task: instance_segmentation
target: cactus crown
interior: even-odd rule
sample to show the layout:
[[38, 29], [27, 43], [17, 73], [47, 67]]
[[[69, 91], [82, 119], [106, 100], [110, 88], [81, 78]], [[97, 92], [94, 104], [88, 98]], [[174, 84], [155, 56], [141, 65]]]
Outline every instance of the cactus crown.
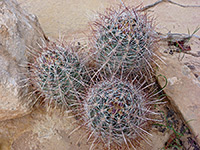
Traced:
[[72, 46], [66, 46], [62, 44], [48, 43], [50, 44], [46, 45], [35, 59], [34, 63], [30, 65], [31, 73], [30, 79], [31, 79], [33, 85], [38, 92], [40, 92], [41, 96], [45, 98], [44, 101], [49, 106], [52, 102], [56, 105], [66, 106], [67, 107], [71, 105], [76, 98], [75, 99], [76, 93], [77, 91], [81, 89], [81, 74], [82, 68], [79, 59], [77, 55], [73, 50]]
[[127, 7], [125, 9], [121, 7], [117, 10], [113, 9], [109, 9], [103, 14], [99, 14], [99, 17], [92, 25], [94, 33], [94, 38], [93, 36], [92, 42], [96, 50], [95, 54], [97, 55], [96, 60], [98, 68], [103, 69], [110, 72], [122, 72], [126, 73], [132, 70], [133, 72], [146, 70], [150, 67], [151, 69], [151, 63], [152, 59], [155, 40], [153, 36], [153, 31], [152, 22], [148, 20], [147, 15], [139, 13], [135, 9], [131, 9]]
[[152, 113], [150, 103], [147, 102], [147, 98], [142, 91], [135, 86], [128, 82], [125, 82], [115, 78], [116, 79], [110, 80], [106, 80], [97, 84], [89, 90], [88, 95], [85, 101], [84, 106], [85, 114], [83, 118], [87, 123], [87, 127], [92, 133], [95, 137], [95, 139], [101, 139], [104, 143], [108, 143], [107, 146], [109, 147], [114, 144], [121, 145], [128, 142], [130, 144], [132, 144], [131, 141], [138, 137], [141, 137], [144, 133], [148, 133], [144, 129], [147, 122], [150, 118], [147, 117]]

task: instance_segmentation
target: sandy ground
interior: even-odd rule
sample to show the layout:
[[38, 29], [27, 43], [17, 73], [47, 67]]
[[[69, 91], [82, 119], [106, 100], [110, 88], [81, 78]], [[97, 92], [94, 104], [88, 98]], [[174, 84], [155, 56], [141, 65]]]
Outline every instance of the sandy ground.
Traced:
[[[112, 5], [119, 4], [121, 0], [41, 0], [17, 0], [20, 4], [23, 7], [29, 12], [37, 16], [41, 25], [47, 36], [52, 37], [58, 37], [60, 33], [69, 36], [74, 36], [78, 35], [79, 37], [83, 36], [83, 32], [88, 32], [88, 22], [95, 17], [94, 12], [98, 11], [99, 12]], [[164, 3], [159, 4], [153, 8], [148, 10], [149, 14], [155, 17], [158, 31], [165, 33], [170, 32], [187, 33], [188, 31], [192, 32], [199, 26], [200, 22], [200, 8], [184, 8], [171, 4], [167, 2], [162, 2]], [[125, 4], [128, 5], [137, 6], [141, 4], [144, 6], [156, 2], [156, 0], [124, 0]], [[186, 5], [200, 5], [200, 0], [174, 0], [175, 2], [180, 3]], [[200, 35], [200, 31], [196, 34]]]

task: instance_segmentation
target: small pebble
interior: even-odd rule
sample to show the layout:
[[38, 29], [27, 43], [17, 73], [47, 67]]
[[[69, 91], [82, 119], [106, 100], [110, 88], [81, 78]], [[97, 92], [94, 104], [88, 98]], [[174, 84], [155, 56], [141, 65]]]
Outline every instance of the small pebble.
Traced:
[[195, 66], [191, 65], [187, 65], [189, 69], [190, 67], [191, 70], [195, 70], [196, 69]]
[[164, 53], [168, 53], [168, 50], [164, 50]]
[[194, 75], [197, 79], [199, 76], [199, 75], [195, 73]]
[[173, 55], [173, 50], [170, 50], [169, 54]]

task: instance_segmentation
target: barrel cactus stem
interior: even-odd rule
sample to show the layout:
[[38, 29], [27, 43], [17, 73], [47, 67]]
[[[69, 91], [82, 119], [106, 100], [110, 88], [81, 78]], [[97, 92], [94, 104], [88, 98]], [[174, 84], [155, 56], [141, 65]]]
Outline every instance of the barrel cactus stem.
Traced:
[[75, 51], [75, 47], [71, 44], [67, 44], [58, 42], [50, 42], [41, 48], [41, 51], [37, 52], [33, 62], [29, 64], [30, 71], [29, 76], [30, 82], [33, 86], [36, 93], [39, 93], [39, 98], [32, 103], [34, 104], [42, 98], [43, 99], [41, 103], [45, 103], [48, 107], [52, 104], [55, 106], [61, 106], [65, 108], [68, 108], [76, 103], [79, 92], [83, 87], [82, 77], [81, 75], [83, 68], [81, 63], [79, 57]]
[[94, 143], [94, 139], [97, 144], [100, 141], [105, 144], [107, 148], [121, 148], [124, 146], [127, 148], [135, 148], [137, 144], [135, 144], [138, 139], [142, 139], [148, 142], [146, 136], [151, 134], [147, 131], [149, 122], [153, 121], [157, 121], [154, 117], [157, 113], [153, 109], [152, 105], [161, 101], [159, 100], [152, 100], [149, 95], [144, 92], [145, 88], [140, 87], [133, 82], [128, 82], [117, 78], [113, 78], [113, 79], [101, 81], [89, 89], [82, 108], [84, 110], [81, 117], [84, 121], [83, 125], [84, 124], [90, 133], [89, 138], [94, 138], [92, 146]]
[[150, 74], [153, 70], [152, 64], [156, 64], [153, 58], [155, 54], [156, 47], [155, 46], [156, 41], [153, 23], [147, 15], [141, 12], [137, 11], [137, 8], [125, 7], [120, 5], [118, 9], [114, 8], [107, 9], [104, 13], [98, 15], [98, 18], [91, 24], [93, 32], [92, 36], [90, 40], [94, 51], [94, 55], [96, 56], [96, 61], [97, 71], [95, 75], [100, 72], [105, 71], [109, 74], [114, 72], [118, 74], [126, 74], [131, 71], [133, 73], [139, 72], [144, 75], [145, 74]]

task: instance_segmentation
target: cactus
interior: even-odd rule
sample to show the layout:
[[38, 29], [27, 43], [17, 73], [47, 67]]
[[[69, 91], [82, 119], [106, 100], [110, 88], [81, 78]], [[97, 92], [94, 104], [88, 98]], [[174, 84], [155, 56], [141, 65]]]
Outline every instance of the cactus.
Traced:
[[127, 82], [115, 78], [110, 80], [106, 80], [98, 83], [88, 90], [87, 96], [83, 104], [84, 113], [83, 119], [84, 123], [91, 134], [89, 137], [94, 137], [94, 142], [98, 142], [102, 140], [107, 147], [109, 148], [117, 146], [121, 147], [121, 146], [125, 145], [129, 148], [130, 147], [134, 147], [135, 143], [134, 142], [137, 138], [141, 137], [145, 139], [144, 134], [149, 134], [145, 129], [147, 128], [148, 122], [154, 120], [152, 115], [157, 114], [152, 111], [151, 105], [160, 100], [152, 101], [148, 98], [147, 94], [144, 94], [144, 92], [134, 84]]
[[113, 72], [122, 73], [126, 73], [131, 71], [134, 73], [139, 71], [143, 74], [150, 71], [148, 70], [152, 69], [152, 62], [154, 62], [152, 58], [154, 54], [155, 42], [154, 32], [153, 28], [152, 21], [149, 21], [147, 15], [139, 12], [133, 8], [127, 8], [129, 7], [123, 8], [121, 5], [118, 10], [114, 8], [107, 9], [104, 14], [99, 14], [98, 19], [91, 25], [93, 29], [93, 36], [90, 40], [95, 50], [96, 60], [97, 67], [98, 69], [97, 73], [104, 69], [107, 73]]
[[[52, 104], [55, 106], [69, 107], [75, 103], [77, 94], [82, 88], [82, 84], [81, 80], [82, 80], [81, 74], [82, 70], [81, 64], [79, 58], [74, 49], [72, 45], [67, 45], [60, 43], [51, 42], [42, 47], [42, 51], [38, 51], [35, 58], [33, 63], [29, 64], [30, 72], [30, 80], [36, 92], [41, 95], [38, 97], [43, 97], [43, 102], [49, 106]], [[40, 98], [31, 103], [36, 103]]]

